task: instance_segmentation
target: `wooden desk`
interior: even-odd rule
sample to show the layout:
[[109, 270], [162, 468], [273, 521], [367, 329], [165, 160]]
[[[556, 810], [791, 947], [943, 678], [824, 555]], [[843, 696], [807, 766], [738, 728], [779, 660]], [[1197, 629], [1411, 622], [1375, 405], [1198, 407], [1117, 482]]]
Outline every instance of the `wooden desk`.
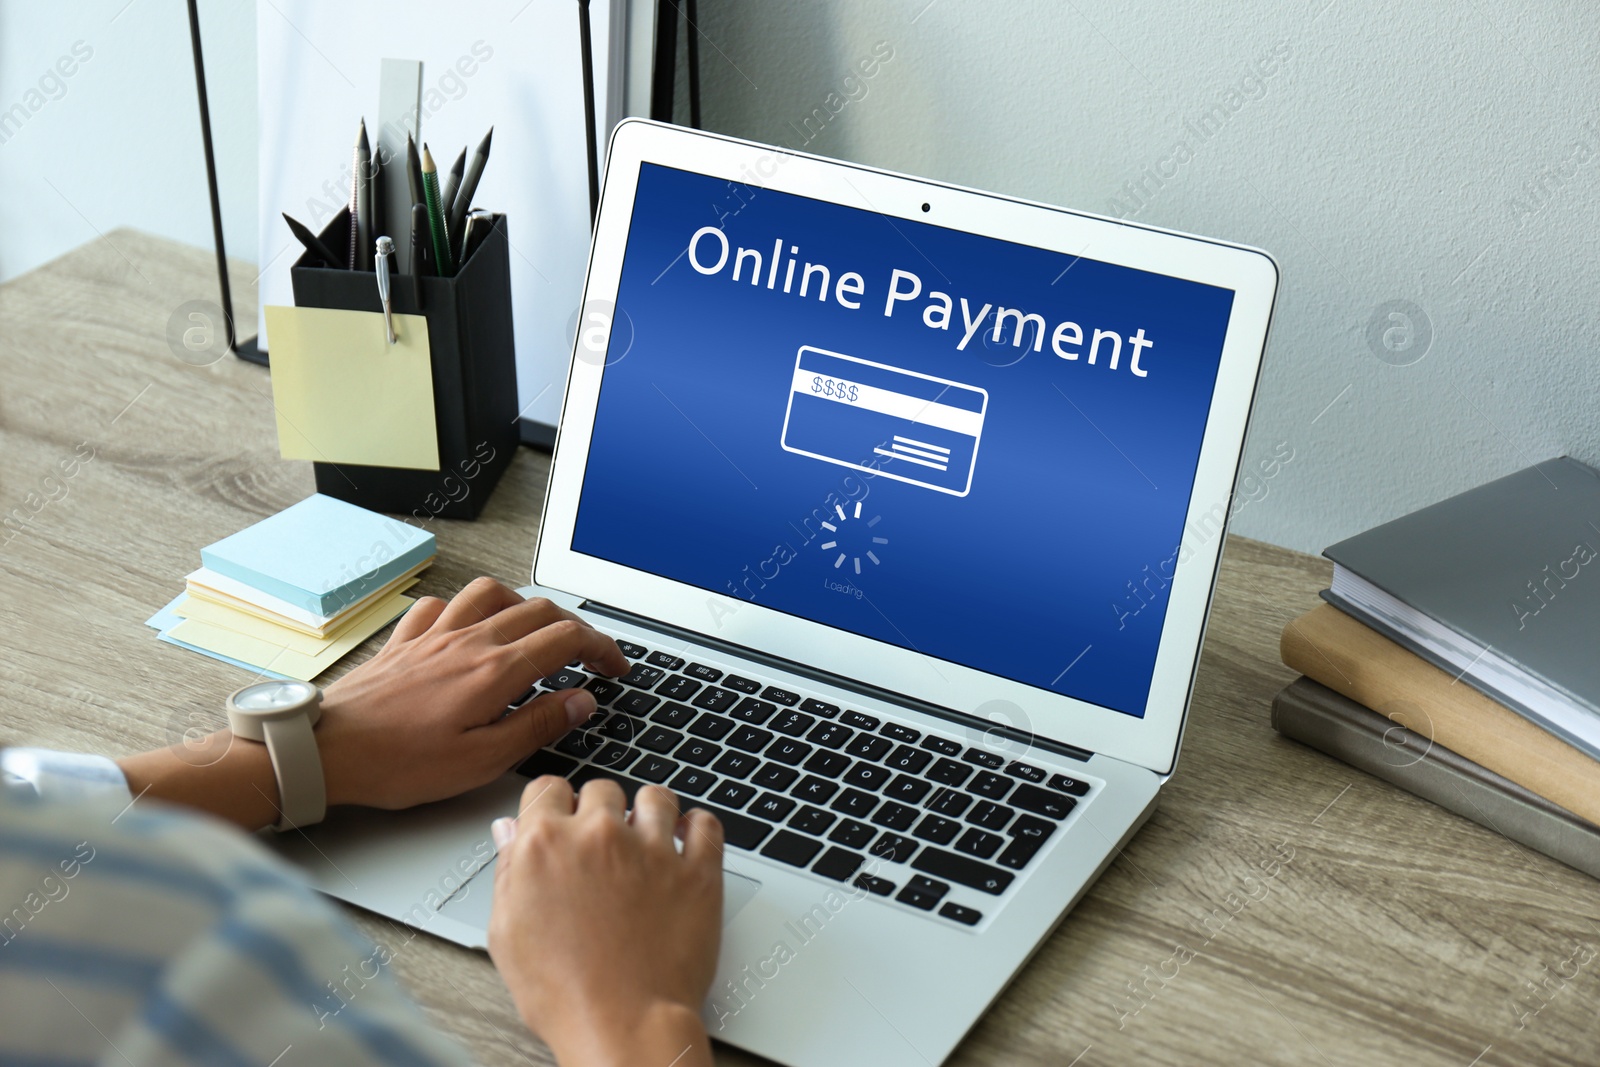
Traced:
[[[1285, 620], [1311, 607], [1330, 570], [1321, 560], [1234, 537], [1228, 547], [1180, 765], [1155, 815], [960, 1048], [951, 1064], [1403, 1064], [1414, 1067], [1525, 1063], [1594, 1064], [1600, 1044], [1595, 961], [1564, 984], [1555, 975], [1577, 940], [1600, 945], [1596, 884], [1578, 873], [1274, 734], [1267, 723], [1270, 697], [1292, 677], [1277, 659], [1277, 636]], [[228, 357], [203, 368], [181, 362], [167, 342], [169, 318], [184, 301], [216, 299], [211, 254], [119, 230], [0, 288], [0, 509], [31, 518], [22, 533], [0, 532], [4, 602], [0, 609], [0, 740], [116, 754], [174, 742], [192, 724], [220, 725], [219, 699], [241, 682], [238, 670], [158, 642], [142, 621], [179, 592], [203, 545], [299, 500], [314, 489], [309, 465], [277, 458], [267, 372]], [[397, 952], [395, 969], [438, 1026], [459, 1036], [484, 1064], [549, 1063], [547, 1051], [525, 1031], [486, 958], [422, 935]], [[447, 596], [480, 572], [516, 584], [527, 578], [548, 457], [523, 449], [478, 523], [435, 523], [441, 554], [419, 591]], [[366, 933], [394, 946], [397, 929], [367, 914], [352, 913]], [[86, 442], [95, 457], [63, 480], [56, 466]], [[1267, 879], [1260, 867], [1279, 847], [1292, 858]], [[755, 1062], [739, 1051], [720, 1049], [722, 1063]], [[1518, 1031], [1519, 1009], [1545, 1006]], [[1524, 983], [1549, 983], [1540, 1001]], [[239, 305], [248, 332], [255, 308]]]

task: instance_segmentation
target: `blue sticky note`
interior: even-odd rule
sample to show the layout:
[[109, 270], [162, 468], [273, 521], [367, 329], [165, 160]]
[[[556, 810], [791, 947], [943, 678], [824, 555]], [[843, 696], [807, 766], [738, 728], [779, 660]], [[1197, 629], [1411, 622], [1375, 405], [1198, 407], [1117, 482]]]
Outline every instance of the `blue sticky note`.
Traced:
[[319, 493], [201, 550], [203, 566], [318, 615], [329, 616], [375, 591], [435, 555], [435, 535], [403, 522]]

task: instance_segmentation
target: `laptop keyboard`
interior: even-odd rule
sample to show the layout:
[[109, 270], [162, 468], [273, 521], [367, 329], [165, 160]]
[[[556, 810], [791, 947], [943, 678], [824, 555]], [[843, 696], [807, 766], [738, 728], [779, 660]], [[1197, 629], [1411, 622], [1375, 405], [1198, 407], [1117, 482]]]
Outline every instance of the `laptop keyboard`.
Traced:
[[576, 789], [594, 778], [612, 778], [631, 799], [644, 783], [665, 784], [678, 795], [682, 809], [701, 807], [719, 816], [729, 845], [961, 924], [977, 925], [1091, 789], [1089, 783], [872, 715], [619, 639], [633, 666], [621, 679], [591, 676], [574, 664], [548, 677], [512, 705], [516, 707], [543, 690], [587, 688], [599, 706], [588, 722], [518, 766], [518, 773], [531, 778], [547, 773], [568, 778]]

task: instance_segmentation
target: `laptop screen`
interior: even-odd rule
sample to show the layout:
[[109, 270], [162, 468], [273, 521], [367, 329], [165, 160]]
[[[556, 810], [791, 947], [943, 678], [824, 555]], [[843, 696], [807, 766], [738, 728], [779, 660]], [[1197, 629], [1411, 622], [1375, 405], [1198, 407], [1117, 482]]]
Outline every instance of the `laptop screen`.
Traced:
[[572, 544], [572, 550], [1138, 717], [1144, 712], [1234, 293], [1229, 290], [1062, 253], [647, 163], [640, 172]]

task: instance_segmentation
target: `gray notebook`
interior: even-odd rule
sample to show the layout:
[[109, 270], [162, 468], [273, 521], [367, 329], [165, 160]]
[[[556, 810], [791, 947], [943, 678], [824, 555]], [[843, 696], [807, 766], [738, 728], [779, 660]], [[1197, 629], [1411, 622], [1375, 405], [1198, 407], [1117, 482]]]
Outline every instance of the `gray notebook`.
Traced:
[[1272, 724], [1281, 734], [1325, 753], [1596, 878], [1600, 878], [1600, 829], [1519, 785], [1458, 754], [1396, 727], [1391, 720], [1309, 679], [1301, 678], [1280, 692], [1272, 704]]
[[1426, 659], [1600, 759], [1600, 478], [1600, 472], [1567, 457], [1549, 460], [1422, 509], [1331, 546], [1324, 553], [1336, 563], [1333, 585], [1323, 597]]

